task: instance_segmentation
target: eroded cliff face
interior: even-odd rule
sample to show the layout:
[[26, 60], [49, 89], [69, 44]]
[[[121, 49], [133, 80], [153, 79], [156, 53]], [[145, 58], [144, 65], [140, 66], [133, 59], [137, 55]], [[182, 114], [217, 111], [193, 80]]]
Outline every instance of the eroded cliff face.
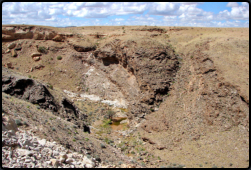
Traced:
[[72, 37], [73, 35], [74, 34], [65, 33], [61, 33], [53, 30], [49, 28], [46, 28], [34, 26], [4, 26], [6, 27], [2, 27], [2, 41], [12, 41], [20, 39], [26, 39], [45, 40], [50, 40], [61, 41], [66, 37]]
[[[170, 85], [174, 79], [175, 75], [179, 68], [179, 64], [178, 59], [172, 48], [168, 47], [158, 47], [150, 49], [138, 46], [136, 42], [132, 41], [127, 41], [115, 40], [93, 52], [93, 55], [90, 55], [89, 61], [92, 60], [93, 65], [89, 73], [88, 71], [86, 84], [90, 93], [98, 95], [109, 100], [116, 100], [120, 102], [122, 107], [128, 108], [131, 114], [129, 117], [133, 115], [136, 116], [141, 113], [149, 113], [157, 107], [163, 100], [163, 96], [168, 93]], [[91, 72], [95, 70], [95, 77], [91, 78]]]

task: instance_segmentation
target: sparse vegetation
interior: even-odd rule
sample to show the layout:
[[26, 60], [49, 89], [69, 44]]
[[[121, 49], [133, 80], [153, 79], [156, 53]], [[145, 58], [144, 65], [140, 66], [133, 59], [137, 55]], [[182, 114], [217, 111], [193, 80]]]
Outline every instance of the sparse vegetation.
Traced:
[[42, 53], [46, 53], [47, 51], [45, 47], [42, 46], [38, 48], [38, 51]]
[[62, 56], [57, 56], [57, 60], [62, 60]]

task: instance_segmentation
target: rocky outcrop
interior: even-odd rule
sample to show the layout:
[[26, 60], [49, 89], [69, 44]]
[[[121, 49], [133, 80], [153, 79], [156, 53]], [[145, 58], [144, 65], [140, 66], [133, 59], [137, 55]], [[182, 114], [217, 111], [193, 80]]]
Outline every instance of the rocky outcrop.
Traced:
[[32, 103], [35, 104], [39, 104], [42, 108], [46, 109], [50, 108], [52, 110], [57, 111], [57, 109], [56, 105], [54, 101], [54, 98], [50, 93], [46, 87], [42, 84], [36, 81], [23, 76], [20, 76], [8, 73], [7, 71], [3, 70], [2, 81], [2, 92], [4, 92], [11, 95], [21, 99], [27, 100]]
[[41, 27], [29, 26], [3, 26], [2, 29], [2, 40], [5, 41], [12, 41], [20, 39], [27, 39], [44, 40], [52, 40], [57, 34], [56, 32], [51, 29]]
[[170, 85], [174, 78], [176, 73], [179, 68], [179, 63], [177, 57], [172, 48], [168, 47], [156, 47], [151, 49], [138, 46], [136, 42], [130, 41], [124, 42], [120, 40], [116, 40], [98, 49], [93, 53], [95, 58], [95, 67], [102, 70], [105, 73], [111, 83], [112, 82], [121, 92], [125, 100], [128, 101], [128, 106], [132, 114], [136, 116], [140, 113], [149, 113], [163, 100], [163, 96], [167, 94], [169, 90]]
[[[57, 115], [68, 120], [68, 121], [73, 122], [78, 128], [82, 128], [85, 132], [89, 132], [90, 134], [90, 128], [86, 125], [85, 120], [87, 116], [82, 114], [80, 117], [80, 113], [78, 109], [72, 102], [65, 98], [64, 98], [60, 101], [55, 101], [54, 97], [53, 96], [48, 90], [46, 86], [32, 79], [12, 73], [5, 69], [3, 69], [2, 82], [2, 92], [4, 92], [20, 99], [26, 100], [34, 104], [38, 104], [41, 108], [46, 109], [52, 110]], [[44, 67], [43, 65], [39, 65], [39, 66], [38, 70], [40, 67]], [[79, 117], [83, 118], [80, 121]]]
[[96, 46], [82, 46], [74, 44], [73, 45], [74, 49], [79, 52], [85, 52], [92, 51], [96, 50]]

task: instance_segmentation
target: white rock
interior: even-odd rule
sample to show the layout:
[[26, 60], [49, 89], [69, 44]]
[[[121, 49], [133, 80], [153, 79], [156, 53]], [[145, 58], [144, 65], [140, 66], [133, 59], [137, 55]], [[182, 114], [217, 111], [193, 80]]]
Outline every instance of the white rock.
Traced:
[[25, 156], [23, 155], [28, 156], [30, 156], [34, 154], [34, 152], [32, 151], [30, 151], [26, 149], [16, 149], [16, 152], [21, 156]]
[[59, 160], [61, 163], [65, 162], [65, 158], [60, 157]]
[[30, 159], [27, 159], [26, 158], [25, 163], [29, 163], [33, 160]]
[[53, 156], [58, 156], [59, 154], [59, 152], [55, 150], [53, 150]]
[[85, 156], [84, 155], [83, 162], [85, 164], [92, 164], [90, 165], [94, 166], [94, 163], [89, 159]]
[[39, 144], [43, 146], [45, 146], [46, 142], [46, 139], [41, 139], [43, 140], [38, 140]]
[[84, 167], [87, 168], [93, 168], [93, 165], [91, 164], [85, 164]]
[[54, 166], [54, 167], [59, 165], [59, 160], [55, 159], [50, 159], [52, 166]]
[[68, 164], [71, 164], [74, 160], [72, 158], [68, 158], [64, 161]]

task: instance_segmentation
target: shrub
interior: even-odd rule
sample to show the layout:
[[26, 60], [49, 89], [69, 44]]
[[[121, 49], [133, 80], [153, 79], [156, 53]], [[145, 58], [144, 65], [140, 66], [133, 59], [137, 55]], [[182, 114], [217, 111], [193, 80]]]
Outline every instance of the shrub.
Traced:
[[106, 147], [102, 142], [101, 144], [101, 148], [106, 148]]
[[131, 154], [135, 154], [134, 150], [133, 152], [132, 150]]
[[38, 50], [38, 51], [42, 53], [46, 53], [46, 48], [42, 46], [43, 47], [39, 47]]
[[115, 114], [115, 112], [111, 110], [108, 110], [107, 113], [109, 119], [113, 119], [112, 118]]
[[51, 89], [53, 89], [53, 84], [52, 86], [49, 82], [48, 85], [48, 87]]
[[57, 56], [57, 60], [61, 60], [63, 58], [61, 56]]
[[28, 75], [28, 78], [31, 78], [31, 75]]
[[52, 126], [52, 131], [56, 131], [57, 130], [53, 127]]
[[17, 119], [15, 119], [15, 123], [19, 126], [21, 126], [22, 125], [21, 120]]

